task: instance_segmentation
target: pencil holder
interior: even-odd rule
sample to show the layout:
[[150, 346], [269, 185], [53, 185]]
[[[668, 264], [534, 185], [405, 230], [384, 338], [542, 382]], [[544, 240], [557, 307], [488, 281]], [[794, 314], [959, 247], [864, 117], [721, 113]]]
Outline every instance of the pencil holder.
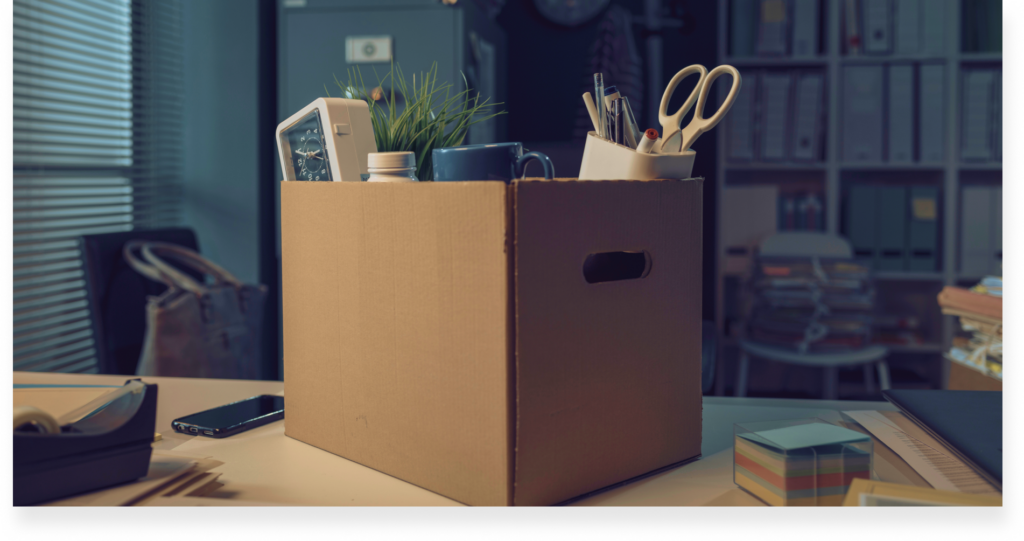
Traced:
[[690, 178], [696, 154], [693, 150], [671, 154], [654, 154], [640, 153], [635, 150], [599, 137], [593, 131], [588, 134], [579, 176], [579, 180], [626, 180], [683, 179]]

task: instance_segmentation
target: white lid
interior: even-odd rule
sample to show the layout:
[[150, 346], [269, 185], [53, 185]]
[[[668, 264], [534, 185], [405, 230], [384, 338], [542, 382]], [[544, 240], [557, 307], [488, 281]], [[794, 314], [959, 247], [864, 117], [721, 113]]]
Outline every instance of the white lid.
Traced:
[[416, 161], [414, 152], [404, 151], [406, 152], [392, 152], [372, 153], [368, 154], [368, 168], [391, 169], [415, 168]]

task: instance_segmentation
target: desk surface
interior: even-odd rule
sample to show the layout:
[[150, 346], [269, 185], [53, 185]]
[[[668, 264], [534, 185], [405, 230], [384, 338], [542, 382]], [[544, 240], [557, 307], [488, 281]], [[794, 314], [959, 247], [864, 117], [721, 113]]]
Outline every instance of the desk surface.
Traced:
[[[215, 497], [295, 505], [460, 505], [452, 500], [385, 474], [284, 436], [284, 423], [274, 423], [225, 439], [194, 437], [174, 432], [170, 425], [174, 419], [255, 395], [283, 393], [283, 383], [276, 381], [249, 381], [154, 377], [145, 380], [159, 385], [157, 429], [164, 437], [155, 448], [215, 458], [226, 463], [213, 471], [222, 472], [221, 480], [226, 485], [215, 493]], [[871, 402], [705, 397], [703, 401], [702, 460], [577, 501], [576, 505], [761, 505], [757, 500], [736, 488], [732, 481], [731, 449], [733, 424], [739, 422], [837, 416], [837, 410], [864, 409], [895, 410], [888, 402]], [[124, 376], [14, 372], [14, 383], [121, 385], [128, 378]]]

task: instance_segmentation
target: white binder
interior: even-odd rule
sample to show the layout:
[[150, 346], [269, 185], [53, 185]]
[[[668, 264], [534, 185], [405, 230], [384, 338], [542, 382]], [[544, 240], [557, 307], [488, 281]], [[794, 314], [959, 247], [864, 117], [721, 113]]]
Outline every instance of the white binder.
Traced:
[[891, 50], [891, 30], [892, 8], [889, 0], [862, 0], [864, 34], [863, 38], [865, 54], [888, 54]]
[[945, 70], [943, 65], [937, 64], [922, 64], [920, 68], [919, 87], [919, 162], [935, 164], [944, 160], [946, 115], [945, 90]]
[[761, 78], [761, 109], [762, 113], [761, 134], [761, 159], [771, 161], [780, 161], [787, 159], [787, 143], [788, 125], [790, 118], [790, 97], [793, 77], [789, 74], [765, 73]]
[[914, 161], [914, 78], [912, 65], [890, 65], [889, 70], [888, 109], [888, 160], [893, 163], [910, 163]]
[[993, 133], [992, 124], [994, 110], [993, 103], [995, 96], [994, 88], [995, 74], [993, 70], [987, 69], [973, 69], [963, 71], [962, 113], [963, 125], [961, 144], [961, 159], [965, 161], [990, 161], [994, 158], [992, 137]]
[[[758, 82], [757, 73], [749, 75], [744, 75], [744, 80], [746, 88], [738, 94], [726, 118], [726, 135], [727, 155], [730, 160], [745, 161], [751, 161], [755, 159], [754, 145], [756, 101]], [[723, 85], [719, 85], [719, 104], [723, 101], [729, 89]]]
[[960, 272], [972, 278], [992, 273], [1001, 274], [1002, 227], [1001, 204], [1001, 188], [969, 186], [962, 189], [962, 202], [960, 236]]
[[787, 54], [787, 44], [788, 16], [786, 2], [782, 0], [761, 0], [758, 31], [757, 52], [758, 56], [782, 56]]
[[922, 43], [921, 52], [928, 55], [943, 55], [946, 51], [946, 22], [947, 0], [927, 0], [927, 5], [922, 10], [921, 37]]
[[792, 152], [793, 159], [798, 160], [813, 161], [818, 159], [820, 155], [821, 128], [821, 111], [823, 103], [823, 75], [815, 73], [807, 73], [798, 78], [796, 93], [796, 111]]
[[918, 53], [920, 49], [921, 33], [921, 0], [895, 0], [894, 9], [894, 40], [895, 44], [894, 48], [896, 53], [910, 55]]
[[883, 114], [883, 67], [879, 65], [846, 66], [843, 71], [842, 122], [842, 136], [843, 160], [851, 162], [880, 162], [882, 158]]
[[791, 49], [793, 58], [812, 57], [818, 55], [818, 8], [819, 4], [818, 0], [792, 0], [793, 20], [792, 43]]
[[996, 70], [995, 72], [995, 79], [994, 83], [995, 95], [993, 102], [994, 111], [993, 112], [993, 142], [994, 160], [1002, 161], [1002, 78], [1001, 71]]

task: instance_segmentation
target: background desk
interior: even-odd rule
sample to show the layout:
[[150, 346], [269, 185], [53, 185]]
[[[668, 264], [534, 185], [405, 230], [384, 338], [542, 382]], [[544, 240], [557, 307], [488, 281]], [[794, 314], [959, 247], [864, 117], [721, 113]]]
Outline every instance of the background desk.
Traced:
[[[144, 378], [148, 382], [159, 384], [157, 430], [164, 438], [153, 447], [200, 456], [209, 456], [226, 463], [213, 471], [222, 472], [223, 488], [214, 493], [215, 498], [298, 505], [461, 505], [454, 501], [411, 484], [284, 436], [284, 423], [274, 423], [225, 439], [194, 437], [174, 432], [170, 425], [174, 419], [255, 395], [283, 393], [284, 384], [277, 381], [251, 381], [180, 378]], [[865, 409], [896, 410], [888, 402], [871, 402], [704, 397], [702, 454], [704, 459], [577, 501], [576, 505], [762, 505], [758, 501], [733, 485], [731, 449], [734, 423], [741, 422], [835, 416], [837, 410]], [[127, 378], [123, 376], [14, 372], [13, 383], [122, 385]]]

